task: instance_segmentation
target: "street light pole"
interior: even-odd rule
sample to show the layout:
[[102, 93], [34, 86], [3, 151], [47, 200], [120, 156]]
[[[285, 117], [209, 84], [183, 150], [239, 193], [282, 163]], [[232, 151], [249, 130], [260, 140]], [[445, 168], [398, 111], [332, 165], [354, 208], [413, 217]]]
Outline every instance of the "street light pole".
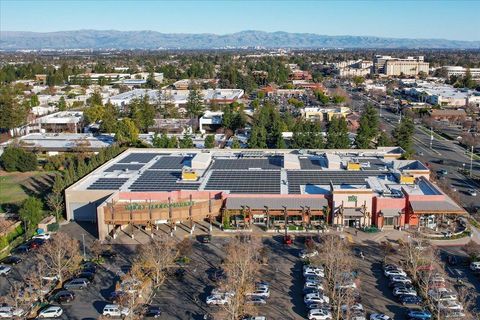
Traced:
[[433, 139], [433, 130], [431, 126], [430, 131], [430, 149], [432, 149]]
[[473, 154], [474, 148], [472, 144], [471, 148], [470, 163], [470, 171], [469, 175], [471, 179], [472, 176], [473, 162]]

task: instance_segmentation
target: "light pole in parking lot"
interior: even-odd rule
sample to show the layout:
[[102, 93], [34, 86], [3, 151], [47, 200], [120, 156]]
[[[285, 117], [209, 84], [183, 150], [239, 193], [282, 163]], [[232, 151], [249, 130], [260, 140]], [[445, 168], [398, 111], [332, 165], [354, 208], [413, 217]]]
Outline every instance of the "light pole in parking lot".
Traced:
[[432, 149], [433, 141], [433, 129], [434, 128], [430, 127], [430, 149]]
[[85, 234], [82, 234], [82, 238], [83, 252], [83, 256], [85, 260], [86, 257], [85, 242]]
[[473, 155], [474, 147], [472, 144], [471, 148], [470, 161], [470, 171], [469, 175], [471, 179], [472, 176], [473, 162]]

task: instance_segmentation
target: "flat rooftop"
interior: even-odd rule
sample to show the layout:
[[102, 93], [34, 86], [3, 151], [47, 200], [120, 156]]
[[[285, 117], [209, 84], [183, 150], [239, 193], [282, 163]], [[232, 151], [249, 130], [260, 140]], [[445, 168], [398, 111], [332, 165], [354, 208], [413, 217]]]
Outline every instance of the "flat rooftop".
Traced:
[[[234, 194], [307, 194], [324, 193], [332, 187], [336, 189], [354, 189], [372, 188], [369, 179], [378, 179], [374, 181], [388, 181], [393, 184], [397, 184], [394, 169], [396, 160], [388, 157], [394, 148], [385, 148], [354, 155], [351, 151], [320, 150], [308, 153], [298, 150], [249, 150], [237, 151], [224, 149], [204, 151], [196, 149], [129, 149], [114, 159], [105, 164], [72, 186], [69, 190], [80, 190], [85, 191], [106, 190], [132, 192], [174, 191], [178, 190], [221, 191]], [[326, 152], [333, 153], [343, 164], [330, 167]], [[362, 164], [360, 170], [347, 170], [347, 162], [354, 160]]]

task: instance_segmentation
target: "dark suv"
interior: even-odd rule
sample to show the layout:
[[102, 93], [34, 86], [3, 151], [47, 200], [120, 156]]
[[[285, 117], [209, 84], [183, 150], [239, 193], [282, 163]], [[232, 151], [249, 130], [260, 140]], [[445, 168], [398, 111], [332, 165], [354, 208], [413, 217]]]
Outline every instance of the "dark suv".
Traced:
[[66, 290], [62, 290], [60, 291], [59, 291], [52, 296], [51, 301], [54, 301], [61, 304], [64, 303], [68, 303], [74, 300], [75, 298], [75, 296], [74, 292]]

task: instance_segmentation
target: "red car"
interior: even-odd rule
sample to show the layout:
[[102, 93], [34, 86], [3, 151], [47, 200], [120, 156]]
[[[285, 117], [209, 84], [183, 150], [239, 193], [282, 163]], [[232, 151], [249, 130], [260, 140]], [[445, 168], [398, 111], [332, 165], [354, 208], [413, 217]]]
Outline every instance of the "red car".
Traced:
[[283, 239], [284, 244], [289, 245], [293, 244], [293, 240], [291, 236], [289, 235], [285, 235]]

